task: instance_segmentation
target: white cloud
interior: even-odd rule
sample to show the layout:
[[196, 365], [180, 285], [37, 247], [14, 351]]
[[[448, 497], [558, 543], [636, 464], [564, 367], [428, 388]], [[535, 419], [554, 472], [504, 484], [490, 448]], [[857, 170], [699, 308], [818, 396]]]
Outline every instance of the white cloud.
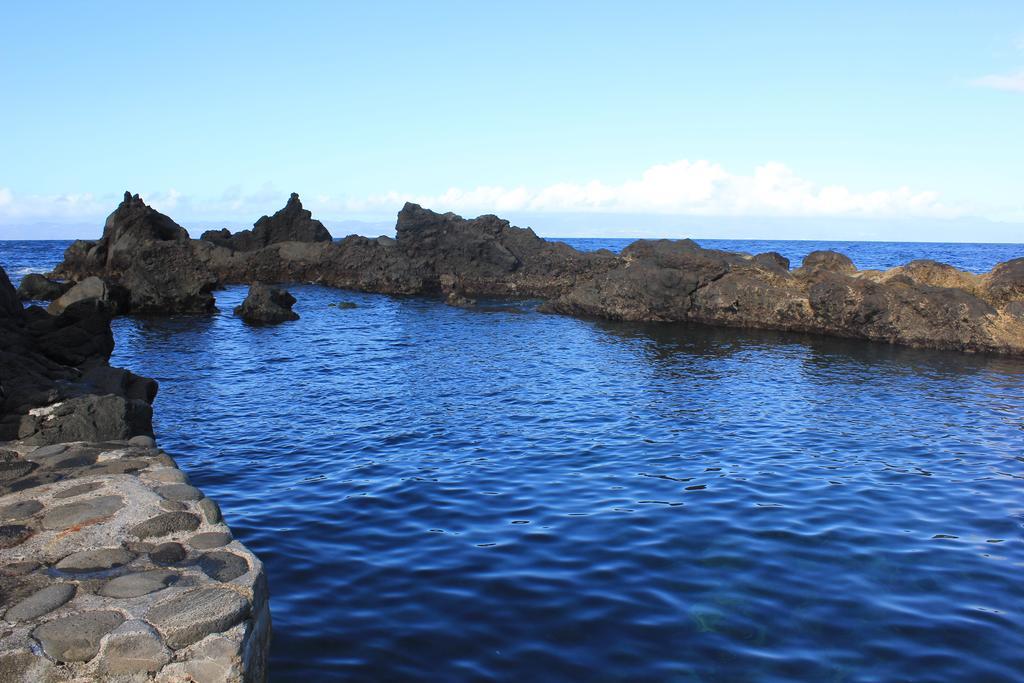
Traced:
[[[942, 203], [936, 193], [915, 191], [905, 187], [859, 192], [843, 186], [820, 185], [801, 177], [782, 163], [765, 163], [747, 174], [729, 172], [720, 164], [704, 160], [682, 160], [650, 167], [637, 177], [614, 185], [598, 180], [583, 182], [562, 182], [539, 188], [484, 186], [469, 189], [454, 187], [435, 195], [394, 192], [362, 197], [313, 193], [304, 195], [304, 203], [316, 216], [328, 220], [393, 216], [406, 200], [434, 209], [473, 215], [484, 213], [566, 213], [719, 216], [753, 216], [950, 217], [962, 213]], [[249, 194], [234, 186], [217, 196], [205, 198], [189, 196], [175, 189], [141, 194], [145, 200], [187, 226], [194, 221], [244, 225], [283, 206], [288, 194], [269, 184]], [[117, 205], [121, 194], [20, 195], [0, 187], [0, 221], [99, 221]]]
[[941, 203], [936, 193], [911, 191], [908, 187], [859, 193], [842, 186], [821, 186], [798, 176], [785, 165], [773, 162], [758, 167], [749, 175], [730, 173], [719, 164], [703, 161], [682, 161], [650, 167], [638, 178], [618, 184], [607, 184], [598, 180], [582, 183], [560, 183], [533, 190], [523, 188], [480, 187], [470, 190], [453, 188], [437, 196], [401, 195], [394, 193], [358, 205], [364, 210], [375, 204], [395, 204], [402, 200], [413, 201], [438, 210], [499, 212], [504, 211], [560, 213], [564, 212], [597, 213], [755, 216], [779, 215], [802, 216], [949, 216], [957, 212]]
[[977, 79], [973, 81], [973, 85], [1006, 91], [1017, 92], [1024, 92], [1024, 70], [1013, 74], [999, 75], [988, 75]]

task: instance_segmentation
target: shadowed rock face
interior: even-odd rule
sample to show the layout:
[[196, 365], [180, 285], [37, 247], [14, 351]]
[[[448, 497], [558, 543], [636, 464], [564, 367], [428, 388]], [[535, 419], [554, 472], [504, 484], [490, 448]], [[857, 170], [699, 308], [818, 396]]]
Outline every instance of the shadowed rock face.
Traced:
[[152, 402], [156, 393], [156, 382], [107, 365], [114, 344], [110, 328], [110, 311], [94, 299], [71, 302], [55, 316], [37, 307], [23, 308], [5, 273], [0, 268], [0, 441], [20, 438], [33, 445], [43, 445], [78, 440], [126, 439], [132, 436], [152, 434]]
[[58, 282], [48, 279], [44, 275], [32, 273], [24, 276], [19, 284], [17, 292], [21, 300], [34, 301], [49, 301], [59, 298], [72, 287], [71, 283]]
[[[1001, 264], [986, 275], [973, 275], [933, 261], [918, 261], [887, 271], [859, 271], [847, 256], [831, 251], [812, 252], [795, 271], [777, 252], [750, 256], [702, 248], [690, 240], [639, 240], [617, 255], [607, 252], [581, 253], [564, 244], [550, 242], [491, 214], [468, 220], [451, 213], [441, 214], [407, 203], [398, 215], [395, 239], [351, 236], [334, 243], [293, 194], [286, 207], [242, 234], [207, 233], [203, 240], [183, 241], [171, 222], [129, 195], [111, 218], [99, 243], [75, 243], [56, 273], [77, 279], [90, 275], [109, 276], [131, 291], [132, 312], [165, 313], [206, 309], [209, 290], [218, 284], [251, 282], [305, 282], [389, 294], [426, 294], [467, 301], [473, 298], [545, 298], [544, 311], [632, 321], [688, 321], [716, 325], [808, 332], [923, 347], [1024, 355], [1024, 258]], [[96, 255], [109, 253], [111, 243], [129, 245], [145, 268], [113, 269]]]

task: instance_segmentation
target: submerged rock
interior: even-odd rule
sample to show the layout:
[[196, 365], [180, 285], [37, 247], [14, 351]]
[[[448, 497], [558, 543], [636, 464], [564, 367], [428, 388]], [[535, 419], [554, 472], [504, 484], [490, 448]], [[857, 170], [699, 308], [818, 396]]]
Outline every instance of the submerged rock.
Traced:
[[444, 302], [449, 306], [460, 308], [471, 308], [476, 305], [476, 301], [466, 297], [459, 293], [453, 291], [448, 294]]
[[263, 284], [257, 283], [250, 286], [247, 297], [241, 305], [235, 308], [234, 313], [247, 322], [253, 324], [274, 324], [286, 321], [299, 319], [299, 315], [290, 309], [297, 301], [291, 294], [284, 290], [273, 288]]

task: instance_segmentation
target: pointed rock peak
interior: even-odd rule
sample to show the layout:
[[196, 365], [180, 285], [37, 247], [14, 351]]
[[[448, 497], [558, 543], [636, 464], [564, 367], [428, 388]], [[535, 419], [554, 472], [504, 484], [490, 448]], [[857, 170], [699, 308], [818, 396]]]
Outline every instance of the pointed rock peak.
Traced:
[[139, 194], [137, 193], [133, 195], [130, 191], [125, 191], [122, 204], [126, 206], [130, 206], [137, 205], [146, 206], [143, 200], [141, 199]]
[[[102, 240], [109, 246], [127, 237], [131, 240], [143, 242], [152, 240], [165, 241], [183, 241], [189, 239], [187, 231], [169, 217], [150, 207], [136, 194], [126, 191], [122, 202], [106, 219]], [[108, 258], [112, 255], [110, 251]]]
[[261, 247], [280, 242], [292, 241], [307, 242], [332, 241], [332, 237], [320, 221], [313, 219], [310, 211], [303, 208], [298, 194], [293, 192], [284, 208], [278, 211], [272, 216], [263, 216], [254, 225], [252, 233], [256, 246]]

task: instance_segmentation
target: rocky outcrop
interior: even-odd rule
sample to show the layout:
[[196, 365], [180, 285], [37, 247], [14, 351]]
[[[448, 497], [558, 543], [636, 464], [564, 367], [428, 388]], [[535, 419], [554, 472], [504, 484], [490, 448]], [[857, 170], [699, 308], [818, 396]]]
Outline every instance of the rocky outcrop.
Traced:
[[857, 269], [850, 258], [840, 253], [833, 251], [823, 250], [810, 252], [803, 260], [801, 266], [801, 270], [808, 273], [820, 270], [839, 273], [849, 274], [855, 272]]
[[287, 321], [299, 319], [299, 315], [292, 310], [292, 306], [296, 303], [296, 299], [287, 291], [257, 283], [252, 285], [243, 303], [234, 309], [234, 313], [248, 323], [259, 325], [276, 324]]
[[[579, 285], [546, 305], [548, 311], [623, 320], [684, 321], [726, 326], [797, 331], [928, 348], [1024, 355], [1024, 324], [1007, 309], [994, 307], [995, 296], [980, 296], [960, 288], [937, 286], [913, 279], [907, 273], [861, 273], [843, 256], [829, 251], [812, 253], [796, 271], [786, 271], [775, 259], [751, 258], [701, 248], [692, 242], [639, 241], [624, 250], [622, 265]], [[934, 273], [938, 269], [915, 267], [909, 271]]]
[[122, 202], [106, 221], [102, 237], [97, 241], [76, 241], [66, 251], [64, 261], [54, 272], [55, 276], [78, 281], [96, 275], [109, 283], [123, 287], [129, 294], [129, 309], [134, 314], [195, 313], [213, 311], [214, 301], [211, 292], [219, 282], [197, 254], [196, 242], [189, 239], [187, 231], [168, 217], [146, 205], [138, 196], [126, 192]]
[[303, 208], [298, 194], [292, 193], [285, 207], [271, 216], [263, 216], [254, 225], [253, 229], [232, 234], [226, 229], [204, 232], [201, 239], [232, 250], [245, 252], [254, 251], [270, 245], [285, 242], [330, 242], [333, 238], [320, 221], [312, 218], [311, 212]]
[[37, 307], [23, 308], [5, 273], [0, 279], [0, 436], [0, 440], [21, 439], [35, 445], [45, 445], [68, 440], [105, 440], [152, 434], [151, 405], [156, 393], [156, 383], [107, 365], [115, 343], [110, 328], [110, 311], [95, 298], [71, 302], [54, 316]]
[[19, 284], [17, 292], [22, 301], [51, 301], [60, 297], [72, 287], [72, 283], [63, 282], [52, 280], [41, 274], [32, 273], [24, 276]]
[[[105, 275], [109, 271], [94, 272], [99, 257], [83, 258], [82, 253], [109, 253], [103, 241], [127, 244], [137, 252], [164, 248], [168, 253], [147, 263], [144, 275], [154, 281], [200, 283], [192, 290], [206, 293], [215, 285], [251, 282], [306, 282], [370, 292], [437, 295], [457, 305], [479, 298], [537, 298], [546, 300], [544, 311], [635, 321], [688, 321], [715, 325], [797, 331], [933, 348], [1024, 355], [1024, 258], [1004, 263], [984, 275], [973, 275], [936, 262], [918, 261], [887, 271], [859, 271], [847, 256], [833, 251], [812, 252], [795, 271], [784, 257], [773, 252], [751, 256], [706, 249], [689, 240], [639, 240], [617, 255], [604, 251], [583, 254], [564, 244], [547, 241], [492, 214], [468, 219], [407, 203], [398, 215], [395, 239], [351, 236], [334, 243], [293, 195], [284, 209], [243, 234], [208, 233], [203, 240], [183, 241], [171, 222], [129, 196], [108, 222], [100, 245], [71, 247], [57, 275]], [[148, 287], [142, 278], [121, 270], [118, 282], [130, 290], [132, 311], [176, 312], [185, 308], [202, 311], [203, 305], [180, 306], [182, 286]], [[148, 236], [141, 246], [124, 235]], [[154, 292], [178, 292], [161, 300]], [[140, 228], [151, 223], [163, 229]]]

